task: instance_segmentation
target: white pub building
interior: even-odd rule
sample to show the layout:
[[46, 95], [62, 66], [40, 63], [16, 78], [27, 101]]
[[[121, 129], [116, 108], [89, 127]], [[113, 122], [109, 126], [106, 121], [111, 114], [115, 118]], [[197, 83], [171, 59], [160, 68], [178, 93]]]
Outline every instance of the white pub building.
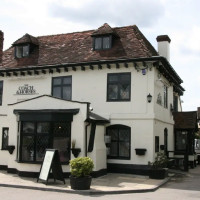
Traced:
[[[87, 156], [95, 161], [94, 176], [102, 175], [108, 172], [121, 172], [141, 174], [146, 174], [149, 161], [153, 161], [158, 151], [174, 151], [174, 122], [172, 110], [181, 111], [180, 97], [184, 91], [181, 85], [182, 81], [169, 62], [170, 39], [167, 35], [157, 36], [158, 53], [135, 25], [131, 26], [113, 28], [106, 24], [95, 30], [63, 34], [35, 37], [27, 34], [13, 43], [9, 49], [3, 51], [4, 34], [0, 30], [0, 158], [0, 169], [4, 169], [11, 173], [16, 173], [22, 176], [37, 176], [47, 148], [58, 149], [63, 170], [67, 177], [69, 173], [69, 160], [76, 156], [80, 157]], [[72, 141], [75, 145], [72, 150]]]

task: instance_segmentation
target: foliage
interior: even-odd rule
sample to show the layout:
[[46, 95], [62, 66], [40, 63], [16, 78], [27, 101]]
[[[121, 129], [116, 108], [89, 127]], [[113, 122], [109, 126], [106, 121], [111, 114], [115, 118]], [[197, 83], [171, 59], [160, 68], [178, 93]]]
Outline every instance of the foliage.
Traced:
[[72, 140], [72, 148], [75, 148], [76, 144], [76, 140]]
[[71, 175], [77, 177], [81, 177], [90, 175], [90, 174], [92, 171], [94, 167], [94, 164], [92, 159], [88, 157], [81, 157], [73, 159], [70, 162], [70, 167]]
[[154, 162], [151, 163], [150, 161], [149, 164], [151, 167], [152, 168], [156, 169], [159, 168], [166, 168], [168, 165], [168, 161], [167, 157], [164, 152], [158, 152]]

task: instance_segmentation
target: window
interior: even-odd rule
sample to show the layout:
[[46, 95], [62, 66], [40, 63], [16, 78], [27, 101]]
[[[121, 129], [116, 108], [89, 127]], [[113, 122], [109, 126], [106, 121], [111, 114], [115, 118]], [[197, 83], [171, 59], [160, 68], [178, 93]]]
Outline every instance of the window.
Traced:
[[111, 48], [112, 36], [103, 36], [99, 37], [95, 37], [94, 40], [94, 48], [93, 46], [94, 50], [111, 49], [109, 48]]
[[175, 151], [184, 151], [186, 150], [187, 138], [187, 131], [176, 131], [175, 134]]
[[173, 102], [173, 108], [174, 110], [172, 111], [177, 112], [178, 112], [178, 96], [174, 96], [176, 95], [172, 96], [174, 97]]
[[130, 127], [122, 125], [114, 125], [107, 127], [106, 132], [107, 135], [111, 137], [110, 149], [110, 153], [108, 156], [108, 158], [117, 159], [130, 159], [130, 138], [131, 140], [130, 131]]
[[131, 73], [122, 73], [118, 74], [108, 74], [107, 83], [107, 101], [130, 101], [130, 97], [131, 79]]
[[40, 162], [43, 160], [46, 148], [54, 148], [59, 150], [60, 158], [61, 162], [68, 162], [70, 158], [70, 148], [71, 126], [71, 122], [21, 122], [21, 136], [20, 157], [20, 161], [25, 162]]
[[155, 136], [155, 152], [159, 152], [159, 136]]
[[29, 45], [23, 45], [19, 46], [16, 46], [15, 49], [15, 54], [16, 58], [28, 57], [29, 55]]
[[65, 77], [57, 77], [52, 79], [52, 96], [67, 100], [71, 100], [72, 94], [72, 78], [71, 76], [67, 76]]
[[167, 86], [164, 85], [164, 108], [168, 108], [168, 90]]
[[2, 128], [2, 150], [8, 150], [6, 149], [8, 145], [9, 132], [9, 128], [4, 128], [6, 127]]
[[0, 105], [2, 105], [3, 91], [3, 81], [0, 81]]

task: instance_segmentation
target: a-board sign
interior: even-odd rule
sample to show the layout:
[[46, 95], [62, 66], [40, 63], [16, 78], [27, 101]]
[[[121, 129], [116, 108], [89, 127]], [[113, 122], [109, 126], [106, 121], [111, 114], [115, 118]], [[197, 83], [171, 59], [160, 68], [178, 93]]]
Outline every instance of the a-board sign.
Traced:
[[57, 180], [63, 181], [65, 185], [65, 179], [64, 181], [63, 173], [60, 161], [58, 150], [54, 149], [46, 149], [46, 150], [43, 162], [41, 166], [39, 176], [37, 180], [37, 183], [40, 180], [46, 181], [46, 184], [48, 181], [50, 172], [52, 171], [52, 176], [53, 174], [54, 181]]

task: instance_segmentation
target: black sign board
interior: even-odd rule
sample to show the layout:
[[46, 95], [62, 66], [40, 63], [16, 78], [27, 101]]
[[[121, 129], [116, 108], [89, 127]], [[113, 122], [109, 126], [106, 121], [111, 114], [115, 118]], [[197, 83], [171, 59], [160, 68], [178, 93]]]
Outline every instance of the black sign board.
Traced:
[[46, 185], [47, 184], [49, 177], [50, 172], [52, 171], [53, 177], [55, 182], [55, 180], [58, 180], [63, 181], [65, 185], [65, 181], [63, 175], [62, 167], [60, 161], [58, 150], [54, 149], [46, 149], [46, 150], [43, 162], [40, 169], [39, 178], [38, 176], [37, 183], [40, 180], [46, 181]]

